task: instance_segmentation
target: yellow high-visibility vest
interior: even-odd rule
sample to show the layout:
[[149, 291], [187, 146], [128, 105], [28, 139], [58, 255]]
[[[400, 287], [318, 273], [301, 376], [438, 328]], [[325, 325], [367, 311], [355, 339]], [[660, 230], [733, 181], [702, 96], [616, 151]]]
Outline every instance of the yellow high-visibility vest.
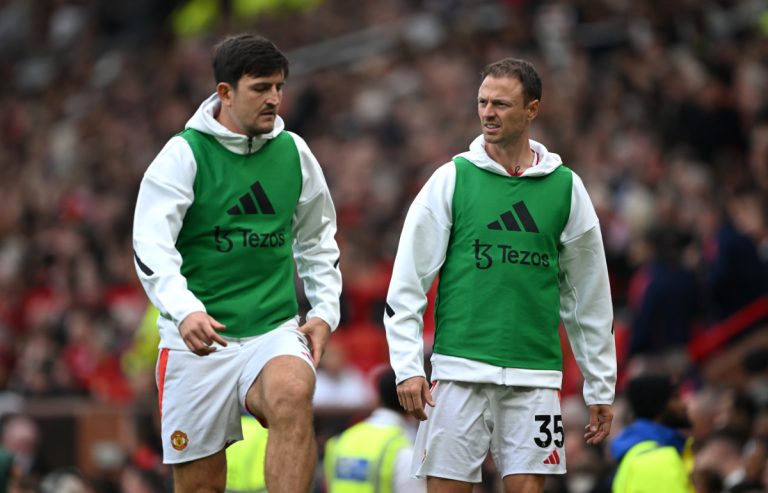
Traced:
[[[686, 452], [682, 456], [675, 447], [662, 445], [652, 440], [640, 442], [631, 448], [621, 460], [612, 485], [612, 493], [695, 493], [690, 477], [690, 462], [684, 459]], [[686, 448], [690, 447], [690, 441]]]
[[226, 449], [227, 471], [226, 492], [231, 493], [256, 493], [267, 492], [265, 480], [265, 463], [268, 432], [253, 416], [241, 416], [241, 422], [244, 439], [231, 445]]
[[399, 426], [383, 426], [362, 422], [355, 425], [327, 442], [324, 460], [324, 466], [328, 487], [328, 493], [393, 493], [392, 487], [396, 457], [399, 451], [411, 445], [410, 439]]

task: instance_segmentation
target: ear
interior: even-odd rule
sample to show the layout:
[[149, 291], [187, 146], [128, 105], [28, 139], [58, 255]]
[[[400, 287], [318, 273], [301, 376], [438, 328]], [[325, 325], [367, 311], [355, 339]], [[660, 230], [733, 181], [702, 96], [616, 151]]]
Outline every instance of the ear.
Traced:
[[530, 102], [527, 109], [528, 111], [528, 120], [530, 121], [536, 118], [538, 114], [539, 110], [539, 105], [540, 101], [538, 99]]
[[231, 106], [232, 102], [232, 98], [235, 91], [235, 88], [230, 84], [226, 82], [219, 82], [216, 87], [216, 91], [219, 98], [224, 106]]

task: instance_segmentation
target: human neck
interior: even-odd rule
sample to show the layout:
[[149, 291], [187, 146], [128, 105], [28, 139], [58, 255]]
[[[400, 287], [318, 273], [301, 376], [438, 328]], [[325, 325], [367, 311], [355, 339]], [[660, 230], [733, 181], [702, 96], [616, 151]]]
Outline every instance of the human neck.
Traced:
[[503, 166], [510, 175], [520, 175], [527, 169], [531, 167], [534, 157], [534, 152], [530, 147], [528, 139], [521, 139], [513, 144], [509, 145], [486, 143], [486, 151], [491, 158]]

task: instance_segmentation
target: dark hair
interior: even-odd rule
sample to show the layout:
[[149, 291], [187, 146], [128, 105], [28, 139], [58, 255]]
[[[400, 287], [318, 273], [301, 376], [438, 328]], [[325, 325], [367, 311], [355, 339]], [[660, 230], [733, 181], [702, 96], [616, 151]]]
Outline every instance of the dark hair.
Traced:
[[379, 374], [377, 380], [377, 387], [380, 404], [383, 407], [399, 412], [404, 412], [399, 403], [397, 393], [396, 376], [394, 371], [388, 368]]
[[743, 367], [749, 375], [757, 375], [768, 369], [768, 348], [764, 347], [756, 347], [747, 352], [742, 361], [742, 365]]
[[504, 58], [485, 67], [481, 73], [482, 80], [489, 76], [494, 78], [511, 77], [518, 79], [521, 83], [523, 87], [523, 97], [526, 104], [534, 100], [541, 100], [542, 94], [542, 83], [539, 75], [532, 64], [524, 60], [511, 58]]
[[626, 396], [632, 410], [636, 418], [644, 418], [653, 420], [661, 414], [676, 391], [676, 386], [672, 380], [668, 375], [656, 374], [646, 374], [635, 377], [628, 382], [626, 389]]
[[243, 75], [250, 75], [254, 77], [269, 76], [281, 70], [286, 78], [289, 72], [289, 63], [287, 59], [272, 42], [262, 36], [250, 34], [241, 34], [225, 38], [215, 46], [212, 65], [216, 83], [225, 82], [235, 86]]

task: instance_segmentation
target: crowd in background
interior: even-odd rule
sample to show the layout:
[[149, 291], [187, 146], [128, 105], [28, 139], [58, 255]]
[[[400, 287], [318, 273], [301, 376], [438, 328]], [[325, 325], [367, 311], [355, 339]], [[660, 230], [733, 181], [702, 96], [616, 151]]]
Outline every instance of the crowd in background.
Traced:
[[[226, 32], [256, 31], [272, 39], [293, 62], [281, 112], [289, 129], [303, 135], [323, 167], [337, 210], [343, 279], [342, 320], [321, 373], [319, 407], [366, 409], [366, 374], [388, 358], [381, 320], [385, 294], [402, 222], [412, 198], [433, 170], [465, 149], [479, 131], [475, 100], [482, 66], [508, 55], [532, 60], [545, 83], [540, 113], [532, 127], [533, 135], [583, 178], [601, 219], [615, 306], [620, 377], [660, 367], [680, 377], [695, 420], [694, 436], [700, 443], [722, 438], [721, 457], [734, 456], [697, 471], [699, 492], [718, 491], [732, 470], [743, 470], [765, 487], [768, 438], [768, 349], [766, 313], [768, 286], [768, 0], [584, 0], [562, 1], [490, 0], [435, 0], [254, 2], [262, 7], [242, 10], [248, 0], [200, 2], [133, 0], [0, 0], [0, 383], [3, 420], [2, 446], [22, 458], [35, 455], [29, 442], [40, 448], [33, 418], [17, 413], [25, 399], [77, 395], [123, 405], [154, 402], [154, 360], [136, 354], [136, 334], [148, 304], [134, 273], [131, 233], [133, 207], [141, 175], [164, 143], [179, 130], [214, 86], [209, 63], [212, 44]], [[564, 388], [569, 475], [547, 484], [548, 492], [602, 492], [612, 467], [602, 449], [584, 446], [580, 430], [586, 420], [576, 380]], [[149, 450], [129, 451], [121, 480], [100, 484], [98, 491], [131, 493], [163, 491], [168, 471], [144, 459]], [[687, 350], [691, 342], [746, 311], [763, 313], [745, 323], [740, 335], [700, 360], [692, 361]], [[21, 458], [26, 479], [15, 491], [40, 491], [42, 479], [53, 472]], [[183, 29], [195, 3], [214, 7], [197, 30]], [[623, 413], [620, 385], [616, 428], [621, 428]], [[434, 328], [428, 314], [424, 333], [428, 342]], [[489, 474], [484, 491], [494, 491], [493, 474]], [[572, 381], [579, 371], [566, 367]]]

